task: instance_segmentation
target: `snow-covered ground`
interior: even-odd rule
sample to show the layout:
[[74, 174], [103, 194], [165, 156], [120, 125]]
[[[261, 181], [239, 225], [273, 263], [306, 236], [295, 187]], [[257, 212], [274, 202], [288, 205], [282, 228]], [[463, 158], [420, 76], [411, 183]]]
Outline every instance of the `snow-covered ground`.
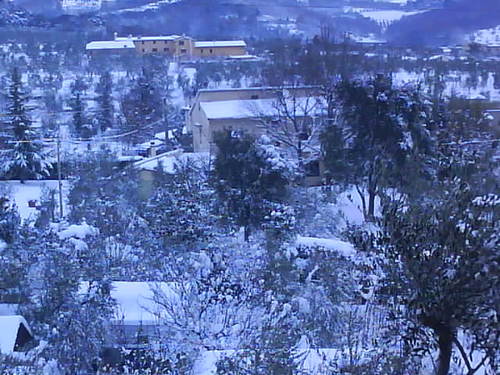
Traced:
[[386, 27], [392, 23], [401, 20], [403, 17], [423, 13], [423, 11], [408, 11], [393, 9], [386, 10], [382, 10], [366, 8], [344, 7], [344, 12], [349, 13], [349, 12], [358, 13], [365, 17], [370, 19], [376, 22], [383, 27]]
[[[36, 181], [30, 180], [22, 184], [18, 181], [0, 181], [0, 192], [6, 192], [9, 199], [14, 202], [20, 215], [22, 220], [27, 220], [36, 219], [38, 212], [37, 207], [30, 207], [29, 202], [32, 200], [36, 201], [36, 205], [38, 205], [42, 197], [51, 190], [56, 190], [56, 200], [58, 203], [58, 197], [57, 193], [58, 189], [58, 180], [42, 180]], [[66, 203], [66, 199], [69, 189], [69, 185], [68, 181], [63, 181], [63, 187], [62, 191], [63, 195], [63, 211], [66, 212], [67, 205]]]
[[492, 28], [479, 30], [474, 33], [470, 34], [467, 39], [472, 42], [483, 44], [496, 44], [500, 45], [500, 25]]
[[123, 9], [114, 12], [114, 13], [135, 12], [143, 12], [149, 10], [154, 10], [159, 9], [161, 5], [164, 5], [176, 3], [182, 0], [158, 0], [156, 1], [152, 1], [148, 4], [136, 7]]
[[[471, 79], [470, 74], [456, 71], [450, 73], [444, 77], [444, 81], [445, 85], [444, 94], [449, 97], [452, 96], [457, 96], [470, 99], [488, 99], [492, 101], [496, 101], [500, 100], [500, 91], [494, 87], [494, 77], [493, 73], [489, 73], [485, 80], [481, 76], [478, 79], [477, 85], [473, 86], [471, 83]], [[424, 73], [409, 72], [404, 70], [400, 70], [392, 75], [394, 83], [397, 85], [402, 85], [410, 83], [425, 83], [426, 78]]]

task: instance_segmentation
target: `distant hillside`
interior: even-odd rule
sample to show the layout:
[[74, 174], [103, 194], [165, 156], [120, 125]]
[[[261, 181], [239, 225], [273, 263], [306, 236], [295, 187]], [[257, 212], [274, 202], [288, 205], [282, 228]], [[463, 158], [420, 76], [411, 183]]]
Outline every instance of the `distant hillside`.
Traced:
[[6, 1], [0, 1], [0, 27], [5, 26], [27, 26], [33, 24], [34, 18], [32, 14], [24, 9]]
[[49, 16], [54, 16], [60, 13], [61, 9], [60, 4], [60, 0], [14, 0], [13, 3], [17, 6], [21, 7], [34, 14], [39, 14]]
[[387, 31], [387, 39], [392, 42], [399, 44], [410, 45], [437, 45], [457, 43], [462, 43], [466, 35], [480, 29], [484, 29], [494, 27], [500, 24], [500, 0], [447, 0], [442, 8], [403, 18], [398, 22], [391, 25]]

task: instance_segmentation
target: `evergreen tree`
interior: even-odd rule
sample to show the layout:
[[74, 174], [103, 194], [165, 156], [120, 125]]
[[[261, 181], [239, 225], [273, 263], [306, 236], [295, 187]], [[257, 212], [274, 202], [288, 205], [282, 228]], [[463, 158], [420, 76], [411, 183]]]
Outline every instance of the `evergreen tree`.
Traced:
[[19, 215], [16, 210], [9, 205], [8, 200], [4, 197], [0, 197], [0, 266], [2, 270], [0, 274], [0, 303], [16, 303], [20, 301], [21, 297], [20, 288], [26, 276], [26, 263], [22, 248], [19, 247], [20, 237], [21, 221]]
[[83, 138], [90, 138], [95, 134], [95, 130], [92, 125], [90, 120], [87, 116], [86, 112], [86, 108], [84, 100], [84, 95], [86, 88], [85, 82], [81, 78], [77, 78], [73, 83], [71, 87], [72, 96], [69, 102], [73, 115], [73, 129], [76, 135]]
[[156, 89], [149, 74], [144, 69], [140, 76], [139, 76], [130, 92], [122, 101], [122, 106], [126, 122], [124, 130], [131, 133], [127, 138], [131, 143], [136, 143], [144, 138], [144, 132], [139, 130], [160, 119], [162, 113], [161, 109], [162, 107], [161, 98]]
[[24, 91], [20, 73], [16, 67], [12, 72], [8, 91], [7, 124], [10, 134], [10, 146], [4, 156], [5, 158], [3, 171], [8, 178], [15, 178], [20, 179], [22, 184], [27, 179], [39, 179], [48, 174], [49, 164], [45, 158], [42, 141], [40, 140], [38, 135], [29, 116], [29, 94]]
[[[337, 86], [337, 94], [342, 103], [340, 124], [329, 124], [321, 136], [322, 146], [327, 175], [336, 182], [355, 185], [362, 200], [366, 219], [373, 219], [375, 211], [375, 198], [383, 196], [386, 187], [398, 187], [409, 193], [412, 187], [425, 180], [432, 171], [431, 165], [426, 165], [432, 161], [433, 142], [428, 127], [428, 109], [423, 98], [418, 89], [395, 89], [390, 79], [380, 75], [367, 83], [344, 81]], [[365, 192], [369, 198], [367, 203]]]
[[234, 221], [239, 226], [245, 227], [245, 238], [248, 239], [252, 228], [257, 228], [263, 221], [270, 208], [270, 202], [279, 202], [285, 200], [287, 193], [287, 185], [291, 177], [291, 172], [288, 165], [281, 157], [272, 145], [257, 145], [251, 136], [244, 134], [240, 136], [234, 134], [230, 131], [224, 131], [215, 135], [215, 142], [218, 151], [214, 166], [214, 172], [212, 178], [212, 182], [218, 194], [223, 209]]
[[113, 127], [114, 121], [114, 113], [112, 91], [112, 78], [110, 72], [106, 72], [101, 75], [97, 88], [98, 98], [97, 97], [98, 109], [97, 120], [100, 132], [103, 132]]

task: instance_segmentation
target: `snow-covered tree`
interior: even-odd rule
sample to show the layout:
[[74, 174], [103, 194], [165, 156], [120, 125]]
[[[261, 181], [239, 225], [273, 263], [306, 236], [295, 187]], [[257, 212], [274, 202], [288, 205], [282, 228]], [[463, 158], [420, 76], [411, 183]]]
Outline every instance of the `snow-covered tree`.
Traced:
[[[498, 313], [500, 278], [498, 251], [499, 244], [499, 197], [494, 194], [477, 194], [478, 189], [459, 179], [447, 182], [440, 195], [426, 204], [410, 202], [402, 205], [397, 203], [389, 205], [384, 213], [381, 233], [376, 241], [376, 246], [386, 257], [386, 270], [390, 283], [388, 291], [395, 299], [395, 305], [403, 304], [405, 312], [403, 316], [413, 324], [413, 329], [408, 332], [410, 343], [419, 342], [428, 348], [435, 344], [440, 351], [436, 375], [448, 375], [453, 348], [456, 348], [469, 374], [473, 374], [481, 367], [489, 368], [492, 374], [498, 372], [498, 352], [499, 348]], [[480, 352], [480, 361], [473, 361], [468, 349]], [[427, 342], [425, 332], [430, 332], [435, 342]], [[472, 347], [467, 341], [473, 342]]]
[[96, 91], [98, 95], [97, 99], [97, 103], [99, 108], [98, 111], [97, 118], [99, 129], [102, 133], [103, 132], [113, 127], [114, 123], [114, 112], [112, 92], [112, 77], [110, 72], [106, 72], [101, 75]]
[[87, 88], [86, 84], [80, 76], [71, 84], [71, 91], [72, 95], [69, 102], [72, 112], [73, 124], [72, 124], [74, 132], [78, 137], [89, 138], [95, 134], [95, 130], [88, 115], [86, 111], [86, 106], [84, 98], [85, 92]]
[[132, 143], [136, 143], [144, 138], [144, 129], [150, 129], [149, 125], [154, 122], [160, 119], [162, 112], [162, 106], [161, 97], [153, 83], [151, 76], [144, 68], [142, 73], [136, 80], [128, 95], [122, 99], [122, 107], [126, 122], [123, 130], [130, 133], [126, 138]]
[[50, 164], [47, 162], [42, 142], [29, 116], [29, 94], [23, 89], [22, 78], [18, 69], [14, 68], [11, 74], [7, 97], [8, 101], [7, 110], [7, 119], [4, 125], [8, 126], [8, 148], [3, 157], [3, 173], [9, 178], [21, 179], [21, 183], [28, 179], [39, 179], [47, 175]]
[[383, 76], [378, 76], [366, 84], [358, 81], [342, 81], [337, 88], [337, 94], [341, 104], [341, 124], [331, 124], [326, 128], [321, 137], [326, 173], [334, 181], [340, 183], [354, 184], [360, 195], [366, 219], [373, 219], [375, 212], [375, 199], [382, 196], [386, 187], [407, 188], [424, 180], [432, 172], [424, 158], [431, 160], [432, 140], [428, 127], [428, 109], [424, 99], [418, 89], [408, 88], [396, 89], [392, 84], [391, 80]]
[[214, 171], [212, 177], [212, 183], [219, 197], [223, 211], [233, 218], [235, 224], [245, 228], [245, 238], [248, 239], [251, 230], [260, 226], [269, 210], [269, 203], [283, 201], [287, 195], [287, 186], [293, 174], [293, 168], [284, 160], [276, 149], [271, 144], [259, 144], [249, 135], [237, 135], [230, 131], [225, 131], [215, 135], [215, 142], [218, 151], [214, 164]]

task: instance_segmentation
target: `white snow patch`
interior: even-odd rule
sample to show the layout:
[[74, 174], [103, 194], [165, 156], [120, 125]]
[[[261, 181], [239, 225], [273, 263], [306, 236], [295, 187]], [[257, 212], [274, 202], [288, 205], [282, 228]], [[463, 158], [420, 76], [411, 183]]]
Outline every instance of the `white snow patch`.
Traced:
[[[28, 202], [32, 200], [39, 203], [45, 189], [50, 190], [58, 190], [58, 180], [42, 180], [34, 181], [30, 180], [22, 184], [18, 181], [0, 181], [0, 186], [9, 192], [8, 196], [15, 204], [20, 216], [22, 220], [35, 219], [38, 215], [37, 207], [30, 207]], [[67, 181], [63, 181], [63, 187], [62, 191], [63, 195], [63, 204], [64, 212], [66, 212], [66, 198], [69, 186]]]
[[[116, 301], [115, 321], [127, 325], [153, 325], [158, 324], [160, 317], [164, 316], [164, 308], [154, 301], [154, 291], [158, 289], [167, 296], [175, 296], [175, 287], [174, 283], [158, 282], [112, 282], [111, 297]], [[80, 293], [83, 294], [87, 293], [89, 289], [89, 284], [86, 282], [80, 284]]]
[[321, 247], [327, 250], [334, 251], [345, 257], [353, 257], [356, 255], [356, 251], [353, 246], [353, 245], [347, 242], [337, 239], [318, 238], [312, 237], [306, 237], [298, 236], [296, 241], [297, 245], [300, 245], [310, 247]]
[[75, 224], [71, 225], [67, 228], [58, 233], [59, 238], [65, 240], [63, 239], [75, 238], [80, 240], [84, 239], [88, 236], [93, 236], [98, 234], [99, 230], [95, 227], [91, 226], [84, 222], [85, 223], [79, 224]]

